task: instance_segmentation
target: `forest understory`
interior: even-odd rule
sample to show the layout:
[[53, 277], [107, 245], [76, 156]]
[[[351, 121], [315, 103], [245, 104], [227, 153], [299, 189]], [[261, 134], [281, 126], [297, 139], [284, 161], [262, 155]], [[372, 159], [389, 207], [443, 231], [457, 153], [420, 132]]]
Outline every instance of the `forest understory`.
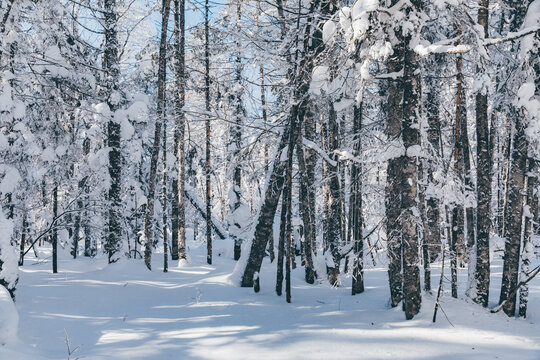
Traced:
[[[495, 314], [466, 300], [463, 290], [467, 280], [466, 268], [459, 271], [459, 299], [452, 299], [448, 277], [443, 283], [444, 292], [441, 302], [443, 313], [432, 323], [436, 290], [422, 293], [422, 311], [413, 321], [405, 321], [401, 309], [390, 309], [385, 257], [382, 253], [380, 266], [366, 268], [366, 289], [362, 296], [351, 296], [351, 278], [343, 275], [340, 287], [332, 287], [328, 283], [311, 285], [305, 283], [302, 268], [292, 271], [292, 304], [287, 304], [283, 298], [274, 296], [275, 270], [267, 257], [263, 263], [261, 291], [258, 295], [250, 289], [239, 289], [230, 279], [235, 263], [231, 256], [232, 241], [216, 241], [216, 257], [213, 265], [206, 264], [206, 248], [204, 242], [188, 243], [191, 255], [188, 261], [171, 262], [168, 273], [162, 273], [161, 258], [153, 263], [155, 270], [148, 273], [141, 260], [125, 259], [114, 267], [108, 267], [105, 255], [95, 259], [81, 258], [73, 261], [67, 251], [61, 251], [59, 264], [63, 271], [53, 276], [50, 272], [50, 246], [39, 249], [40, 259], [29, 257], [22, 270], [17, 304], [20, 318], [18, 341], [0, 349], [0, 358], [24, 360], [68, 358], [66, 338], [73, 353], [70, 359], [253, 359], [254, 353], [258, 359], [360, 359], [539, 359], [540, 349], [540, 277], [530, 283], [531, 302], [527, 319], [514, 320], [501, 313]], [[502, 262], [499, 255], [494, 255], [492, 266], [492, 291], [496, 299], [502, 271]], [[438, 283], [441, 267], [439, 261], [433, 264], [433, 280]], [[495, 307], [498, 302], [492, 300], [489, 307]]]
[[0, 0], [0, 359], [14, 359], [360, 359], [540, 359], [540, 53], [540, 0]]

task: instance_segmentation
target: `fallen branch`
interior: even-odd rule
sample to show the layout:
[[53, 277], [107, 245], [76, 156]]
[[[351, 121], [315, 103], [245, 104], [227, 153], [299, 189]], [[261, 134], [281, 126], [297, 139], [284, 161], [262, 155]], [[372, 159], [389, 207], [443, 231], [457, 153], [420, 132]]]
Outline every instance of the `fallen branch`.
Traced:
[[540, 265], [535, 268], [535, 269], [528, 273], [531, 275], [525, 280], [520, 281], [507, 298], [508, 299], [504, 301], [496, 307], [492, 309], [491, 308], [491, 313], [496, 313], [500, 311], [502, 309], [509, 299], [513, 298], [521, 286], [525, 285], [526, 284], [530, 281], [539, 273], [540, 273]]
[[[205, 220], [207, 222], [206, 214], [205, 210], [201, 200], [194, 190], [194, 189], [186, 185], [185, 190], [185, 194], [189, 201]], [[219, 220], [212, 217], [210, 221], [212, 227], [217, 235], [223, 240], [227, 238], [226, 232], [225, 231]]]

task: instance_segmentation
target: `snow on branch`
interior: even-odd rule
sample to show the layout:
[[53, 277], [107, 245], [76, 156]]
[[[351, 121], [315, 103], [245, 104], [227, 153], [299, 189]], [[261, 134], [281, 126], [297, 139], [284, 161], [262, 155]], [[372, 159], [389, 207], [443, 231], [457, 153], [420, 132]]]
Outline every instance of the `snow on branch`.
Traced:
[[323, 159], [333, 167], [337, 166], [337, 162], [331, 159], [325, 151], [321, 149], [318, 145], [311, 141], [307, 139], [303, 138], [302, 141], [303, 145], [306, 146], [311, 149], [318, 153]]
[[[448, 45], [448, 40], [442, 42], [428, 45], [417, 45], [413, 50], [420, 56], [424, 57], [436, 54], [461, 54], [469, 52], [473, 49], [473, 46], [461, 44], [459, 45]], [[506, 37], [486, 39], [480, 44], [485, 47], [496, 45], [509, 41], [513, 41], [534, 33], [540, 33], [540, 27], [533, 27], [531, 28], [527, 28], [517, 32], [509, 33]]]

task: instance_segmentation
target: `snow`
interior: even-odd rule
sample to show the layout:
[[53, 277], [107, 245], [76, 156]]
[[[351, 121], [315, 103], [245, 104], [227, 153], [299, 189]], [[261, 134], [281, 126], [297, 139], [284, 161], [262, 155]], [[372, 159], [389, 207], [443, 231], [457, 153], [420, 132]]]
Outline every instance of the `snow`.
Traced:
[[329, 77], [329, 66], [316, 66], [313, 71], [309, 92], [314, 95], [320, 95], [326, 92], [328, 87]]
[[0, 193], [5, 194], [11, 193], [15, 191], [18, 184], [21, 178], [19, 171], [15, 168], [11, 166], [0, 166], [0, 170], [4, 172], [4, 174], [0, 182]]
[[323, 41], [326, 45], [330, 40], [332, 40], [334, 36], [336, 33], [337, 28], [336, 24], [333, 20], [329, 20], [324, 24], [323, 29]]
[[[7, 284], [7, 288], [10, 290], [14, 288], [17, 282], [18, 276], [18, 255], [15, 247], [11, 245], [13, 229], [13, 225], [11, 220], [7, 219], [2, 209], [0, 207], [0, 259], [2, 263], [0, 274], [0, 278]], [[0, 340], [2, 335], [0, 333]]]
[[[17, 304], [20, 318], [19, 341], [0, 348], [0, 359], [59, 359], [68, 357], [65, 343], [66, 333], [72, 348], [80, 346], [74, 357], [97, 360], [112, 359], [301, 359], [359, 359], [400, 359], [538, 359], [540, 354], [540, 278], [530, 282], [529, 314], [526, 321], [508, 318], [503, 313], [493, 314], [483, 308], [465, 301], [464, 292], [467, 279], [467, 269], [459, 269], [460, 299], [451, 299], [446, 281], [437, 323], [431, 323], [436, 291], [424, 293], [420, 315], [407, 322], [400, 307], [388, 308], [389, 294], [386, 267], [368, 268], [365, 274], [366, 292], [355, 296], [350, 295], [350, 276], [341, 276], [343, 286], [331, 287], [328, 283], [309, 285], [303, 281], [303, 271], [300, 267], [292, 272], [292, 304], [274, 294], [275, 267], [266, 257], [260, 273], [261, 293], [255, 294], [251, 288], [240, 288], [230, 283], [228, 277], [236, 263], [229, 257], [215, 257], [213, 266], [205, 263], [205, 243], [188, 242], [190, 261], [179, 266], [173, 261], [167, 274], [160, 271], [162, 256], [153, 256], [153, 272], [146, 270], [142, 260], [125, 260], [107, 267], [106, 257], [70, 259], [64, 252], [60, 253], [59, 274], [51, 275], [50, 249], [42, 248], [45, 256], [38, 261], [29, 256], [21, 270]], [[491, 297], [490, 306], [495, 306], [503, 264], [497, 254], [492, 266]], [[438, 284], [440, 263], [432, 267], [433, 284]], [[219, 241], [220, 245], [233, 248], [232, 241]]]
[[352, 8], [351, 14], [352, 20], [352, 25], [354, 33], [354, 38], [358, 39], [362, 38], [366, 33], [370, 26], [369, 13], [376, 10], [378, 8], [379, 2], [378, 0], [359, 0], [355, 2]]
[[[17, 310], [14, 304], [8, 291], [2, 286], [0, 286], [0, 345], [4, 345], [15, 341], [17, 337], [17, 332], [19, 320]], [[0, 356], [2, 353], [1, 347], [0, 349]]]
[[337, 162], [331, 159], [330, 158], [326, 152], [322, 149], [315, 143], [303, 137], [302, 141], [303, 145], [308, 147], [316, 152], [320, 156], [329, 164], [334, 167], [337, 166]]
[[[529, 6], [528, 11], [524, 19], [522, 26], [523, 29], [534, 28], [540, 28], [540, 0], [534, 0]], [[523, 58], [527, 52], [535, 50], [534, 43], [534, 34], [531, 34], [524, 37], [521, 41], [521, 54]]]

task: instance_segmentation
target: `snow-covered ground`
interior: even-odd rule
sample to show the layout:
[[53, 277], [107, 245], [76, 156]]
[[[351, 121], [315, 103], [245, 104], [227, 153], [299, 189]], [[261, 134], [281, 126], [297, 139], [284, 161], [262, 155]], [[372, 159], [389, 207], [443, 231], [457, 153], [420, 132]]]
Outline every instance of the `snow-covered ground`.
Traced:
[[[434, 294], [424, 294], [421, 314], [407, 322], [401, 309], [389, 309], [387, 275], [384, 268], [367, 269], [365, 276], [366, 292], [354, 297], [350, 295], [350, 278], [343, 278], [343, 286], [334, 289], [327, 284], [309, 285], [302, 280], [303, 268], [293, 271], [292, 304], [274, 294], [275, 266], [265, 259], [261, 276], [262, 290], [258, 295], [251, 289], [235, 287], [228, 278], [234, 267], [234, 260], [216, 256], [212, 267], [205, 263], [205, 246], [190, 245], [191, 257], [189, 264], [172, 263], [168, 273], [162, 273], [162, 255], [154, 254], [154, 271], [148, 272], [141, 260], [125, 260], [106, 267], [106, 258], [70, 260], [66, 252], [62, 254], [58, 274], [52, 275], [50, 262], [28, 258], [21, 269], [17, 298], [19, 317], [18, 340], [0, 348], [0, 359], [68, 359], [66, 336], [72, 350], [78, 347], [70, 359], [281, 359], [540, 359], [540, 278], [531, 283], [529, 314], [527, 319], [509, 319], [502, 313], [492, 314], [479, 306], [450, 298], [448, 290], [443, 297], [442, 309], [435, 324], [431, 322], [434, 304]], [[500, 285], [501, 261], [496, 260], [492, 269], [491, 306], [496, 304]], [[436, 288], [440, 267], [433, 268], [433, 283]], [[466, 269], [460, 272], [461, 291], [466, 280]]]

